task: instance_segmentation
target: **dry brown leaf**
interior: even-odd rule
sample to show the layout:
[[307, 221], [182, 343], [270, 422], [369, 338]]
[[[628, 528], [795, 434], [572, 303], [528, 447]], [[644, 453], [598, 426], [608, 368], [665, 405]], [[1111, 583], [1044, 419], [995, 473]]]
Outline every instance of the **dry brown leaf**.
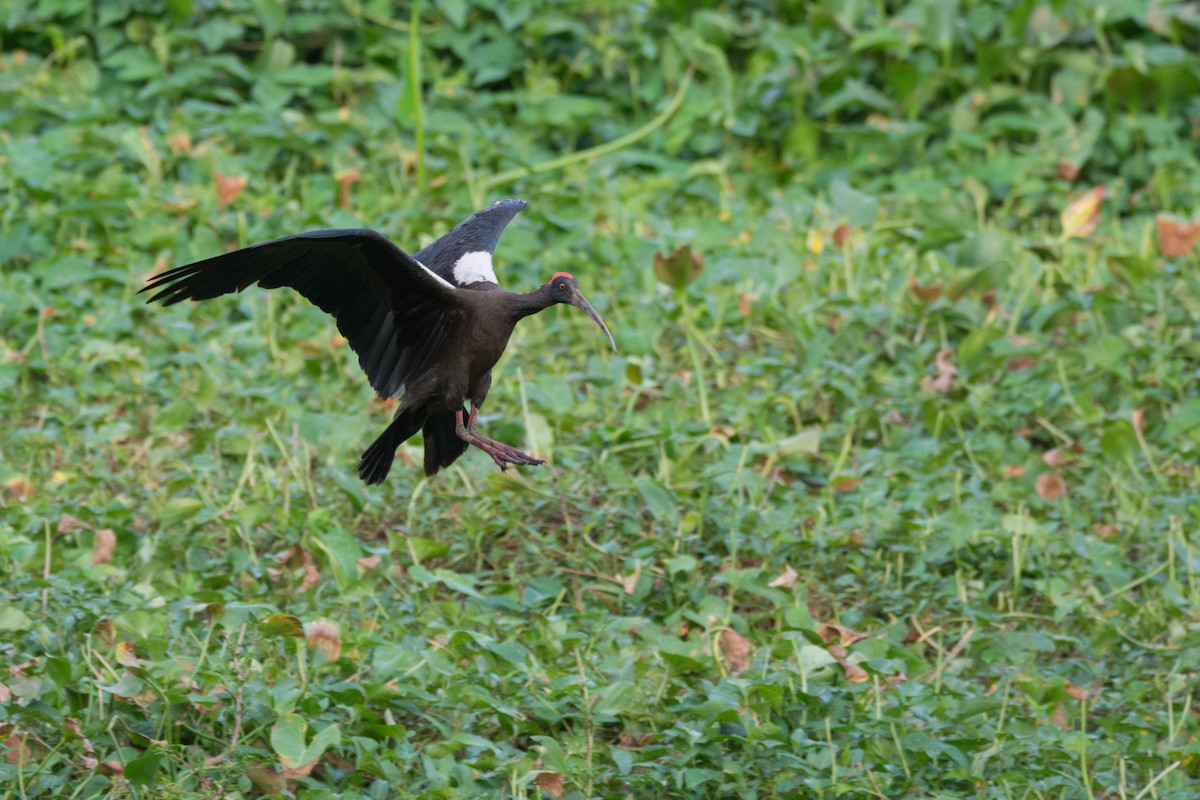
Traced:
[[925, 304], [929, 304], [934, 302], [940, 298], [942, 290], [941, 282], [924, 285], [920, 284], [916, 277], [912, 276], [909, 281], [908, 286], [909, 293], [918, 301]]
[[310, 649], [320, 651], [324, 656], [326, 661], [331, 662], [335, 661], [339, 658], [342, 644], [338, 625], [326, 619], [319, 619], [305, 626], [307, 644]]
[[380, 556], [376, 554], [371, 555], [356, 560], [356, 564], [364, 569], [364, 570], [369, 571], [378, 565], [382, 560]]
[[826, 644], [835, 641], [844, 647], [871, 636], [871, 634], [852, 630], [836, 623], [828, 622], [818, 627], [816, 632]]
[[653, 269], [658, 280], [670, 287], [677, 289], [681, 289], [701, 274], [704, 266], [704, 259], [703, 255], [688, 245], [681, 245], [669, 254], [655, 253], [653, 260]]
[[1076, 700], [1081, 701], [1087, 700], [1089, 696], [1089, 692], [1085, 689], [1077, 685], [1066, 679], [1064, 679], [1065, 688], [1069, 696]]
[[943, 348], [935, 355], [934, 364], [937, 374], [936, 379], [926, 375], [922, 380], [922, 389], [927, 393], [944, 392], [950, 389], [957, 371], [950, 359], [955, 352], [949, 348]]
[[731, 674], [738, 674], [749, 667], [751, 654], [753, 650], [753, 646], [747, 638], [736, 632], [728, 629], [724, 629], [718, 633], [719, 639], [719, 645], [724, 657], [725, 666]]
[[837, 643], [828, 645], [828, 651], [842, 668], [844, 674], [848, 681], [855, 683], [865, 682], [869, 679], [869, 675], [866, 670], [856, 664], [850, 663], [847, 658], [847, 654], [844, 646]]
[[1064, 467], [1068, 463], [1066, 458], [1063, 454], [1061, 448], [1056, 447], [1044, 453], [1042, 459], [1045, 464], [1052, 469], [1058, 469]]
[[1069, 723], [1064, 706], [1060, 702], [1052, 713], [1049, 720], [1051, 724], [1063, 731], [1069, 731], [1075, 728]]
[[339, 171], [335, 176], [335, 179], [339, 185], [339, 203], [340, 207], [346, 210], [350, 210], [351, 206], [350, 191], [350, 187], [361, 179], [361, 175], [357, 169], [351, 168]]
[[93, 635], [103, 641], [106, 645], [111, 647], [115, 640], [114, 626], [111, 619], [101, 618], [97, 622], [93, 630]]
[[1038, 495], [1044, 499], [1050, 501], [1055, 501], [1064, 495], [1067, 491], [1067, 487], [1065, 481], [1060, 474], [1053, 472], [1049, 472], [1039, 475], [1035, 484], [1035, 489]]
[[1115, 525], [1098, 523], [1093, 525], [1093, 532], [1100, 537], [1109, 537], [1117, 534], [1119, 530]]
[[858, 478], [851, 476], [839, 476], [833, 481], [832, 485], [835, 492], [844, 493], [852, 491], [858, 486], [859, 482]]
[[836, 246], [841, 247], [847, 244], [850, 240], [852, 234], [852, 230], [848, 224], [841, 224], [833, 232], [832, 238]]
[[1024, 466], [1015, 464], [1014, 465], [1010, 465], [1004, 469], [1004, 476], [1011, 479], [1021, 477], [1025, 472]]
[[1096, 186], [1067, 205], [1062, 212], [1060, 220], [1062, 225], [1064, 238], [1081, 237], [1087, 236], [1094, 231], [1098, 223], [1100, 210], [1106, 191], [1105, 186]]
[[109, 777], [123, 777], [123, 766], [122, 762], [115, 760], [110, 760], [100, 763], [98, 768], [101, 773]]
[[1027, 355], [1015, 356], [1006, 360], [1006, 368], [1013, 372], [1026, 370], [1036, 366], [1037, 362], [1035, 357]]
[[135, 646], [132, 642], [126, 641], [121, 641], [116, 648], [115, 659], [124, 666], [129, 667], [139, 667], [143, 664], [136, 654]]
[[562, 797], [564, 792], [564, 777], [561, 773], [545, 771], [539, 774], [535, 777], [534, 782], [543, 793], [556, 800]]
[[246, 186], [247, 180], [244, 176], [226, 176], [222, 172], [218, 171], [216, 175], [216, 185], [217, 189], [219, 206], [223, 207], [229, 205], [239, 196]]
[[111, 560], [115, 550], [116, 542], [116, 537], [114, 531], [110, 529], [100, 529], [95, 532], [92, 561], [96, 565], [106, 563]]
[[169, 148], [173, 155], [180, 156], [192, 155], [193, 148], [190, 136], [187, 132], [179, 132], [168, 137], [167, 142]]
[[306, 763], [294, 766], [286, 759], [281, 759], [280, 764], [280, 774], [283, 779], [287, 780], [291, 780], [308, 777], [322, 758], [319, 757]]
[[18, 766], [24, 764], [29, 764], [34, 760], [35, 755], [29, 745], [29, 736], [22, 733], [14, 733], [11, 727], [8, 732], [4, 734], [0, 742], [3, 747], [8, 748], [4, 755], [6, 761], [13, 766]]
[[0, 682], [0, 703], [7, 703], [11, 700], [12, 694], [11, 689], [4, 683]]
[[615, 580], [621, 585], [623, 590], [626, 595], [631, 595], [633, 594], [640, 579], [642, 570], [641, 562], [635, 565], [634, 571], [629, 576], [616, 576]]
[[791, 588], [795, 586], [799, 579], [799, 575], [790, 565], [785, 564], [782, 573], [767, 584], [771, 588]]
[[1145, 427], [1145, 415], [1144, 410], [1139, 408], [1131, 410], [1131, 424], [1138, 433], [1143, 432]]
[[1186, 256], [1192, 252], [1200, 240], [1200, 222], [1186, 223], [1166, 217], [1159, 214], [1156, 218], [1160, 251], [1163, 256], [1171, 258]]
[[266, 766], [258, 766], [247, 771], [246, 775], [257, 789], [264, 794], [280, 794], [286, 789], [286, 780], [275, 768]]
[[1079, 167], [1065, 160], [1060, 160], [1055, 168], [1056, 175], [1061, 178], [1068, 181], [1073, 182], [1079, 174]]
[[67, 513], [62, 513], [59, 518], [56, 528], [57, 533], [62, 534], [70, 533], [88, 527], [81, 520]]
[[5, 481], [4, 486], [10, 495], [12, 497], [18, 501], [23, 502], [31, 500], [34, 496], [35, 492], [33, 485], [28, 479], [22, 476], [16, 476]]
[[311, 556], [307, 551], [303, 551], [304, 577], [300, 587], [301, 594], [319, 585], [320, 581], [320, 575]]
[[749, 316], [751, 312], [753, 296], [744, 292], [738, 293], [739, 311], [740, 316], [745, 317]]

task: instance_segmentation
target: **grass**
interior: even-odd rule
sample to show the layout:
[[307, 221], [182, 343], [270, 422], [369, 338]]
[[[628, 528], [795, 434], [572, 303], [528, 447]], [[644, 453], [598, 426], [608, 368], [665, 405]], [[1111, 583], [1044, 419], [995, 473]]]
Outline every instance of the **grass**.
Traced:
[[[0, 797], [688, 797], [1191, 798], [1199, 785], [1195, 679], [1200, 660], [1200, 546], [1196, 533], [1198, 255], [1163, 256], [1159, 221], [1196, 217], [1196, 25], [1174, 6], [1152, 19], [1139, 3], [1098, 18], [1088, 5], [963, 4], [962, 25], [906, 4], [887, 19], [882, 8], [646, 10], [447, 2], [400, 9], [167, 3], [171, 18], [137, 1], [113, 10], [18, 8], [0, 40], [0, 417], [0, 560], [6, 581], [0, 620]], [[510, 194], [532, 201], [503, 237], [496, 264], [507, 288], [527, 291], [559, 269], [572, 271], [617, 338], [617, 358], [582, 313], [559, 308], [523, 321], [497, 370], [481, 428], [549, 459], [545, 467], [502, 474], [477, 451], [434, 480], [421, 479], [419, 445], [407, 445], [385, 485], [365, 488], [353, 474], [358, 455], [389, 419], [326, 316], [291, 294], [258, 291], [165, 310], [134, 294], [155, 270], [307, 227], [371, 225], [413, 251], [482, 204]], [[1070, 204], [1101, 184], [1109, 192], [1098, 208]]]

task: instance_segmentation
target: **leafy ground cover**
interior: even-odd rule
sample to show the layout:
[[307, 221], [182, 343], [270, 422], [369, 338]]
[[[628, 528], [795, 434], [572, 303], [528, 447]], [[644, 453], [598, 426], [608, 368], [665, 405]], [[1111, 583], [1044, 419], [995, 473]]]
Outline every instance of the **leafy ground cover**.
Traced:
[[[1197, 204], [1200, 187], [1200, 20], [1189, 3], [996, 2], [613, 4], [442, 0], [409, 8], [382, 2], [14, 2], [0, 31], [0, 559], [0, 797], [740, 797], [1194, 798], [1200, 791], [1196, 699], [1200, 622]], [[583, 315], [555, 310], [523, 322], [499, 367], [483, 424], [489, 434], [549, 457], [546, 468], [501, 474], [478, 452], [429, 482], [410, 448], [384, 486], [364, 488], [353, 474], [358, 455], [388, 419], [326, 317], [294, 296], [257, 291], [189, 307], [147, 308], [134, 292], [158, 269], [311, 226], [374, 226], [414, 250], [476, 208], [506, 195], [532, 201], [504, 236], [497, 262], [507, 287], [528, 290], [560, 268], [576, 273], [622, 350], [613, 358]]]

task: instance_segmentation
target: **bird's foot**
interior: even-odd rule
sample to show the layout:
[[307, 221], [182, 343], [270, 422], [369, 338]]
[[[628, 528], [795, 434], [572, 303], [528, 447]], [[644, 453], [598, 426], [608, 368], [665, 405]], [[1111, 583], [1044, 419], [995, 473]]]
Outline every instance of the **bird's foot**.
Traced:
[[545, 462], [506, 444], [480, 436], [476, 435], [476, 440], [471, 443], [490, 455], [502, 471], [506, 471], [508, 465], [538, 466]]

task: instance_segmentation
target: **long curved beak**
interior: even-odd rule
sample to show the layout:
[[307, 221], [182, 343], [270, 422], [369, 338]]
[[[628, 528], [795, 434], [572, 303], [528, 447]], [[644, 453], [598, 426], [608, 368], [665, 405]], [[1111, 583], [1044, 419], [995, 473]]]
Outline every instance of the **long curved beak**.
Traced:
[[581, 309], [601, 328], [608, 339], [614, 355], [618, 352], [615, 343], [611, 334], [605, 323], [591, 305], [582, 294], [576, 291], [571, 300], [571, 305]]

